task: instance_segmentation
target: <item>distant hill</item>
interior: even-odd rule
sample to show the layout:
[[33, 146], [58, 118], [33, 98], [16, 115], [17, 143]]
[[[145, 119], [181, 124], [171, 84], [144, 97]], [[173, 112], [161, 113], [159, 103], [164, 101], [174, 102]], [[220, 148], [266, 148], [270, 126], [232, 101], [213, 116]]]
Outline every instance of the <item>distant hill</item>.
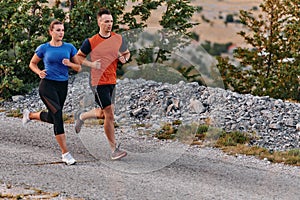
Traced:
[[[200, 6], [204, 9], [193, 17], [193, 21], [202, 23], [193, 29], [193, 31], [199, 34], [201, 42], [206, 40], [217, 43], [224, 43], [231, 42], [239, 46], [244, 46], [246, 45], [242, 37], [236, 34], [238, 31], [246, 29], [241, 24], [233, 23], [228, 23], [227, 25], [224, 23], [227, 15], [233, 15], [235, 20], [239, 19], [238, 18], [239, 10], [249, 10], [255, 7], [259, 7], [263, 0], [196, 0], [192, 1], [193, 6], [194, 5]], [[158, 25], [158, 21], [160, 20], [160, 13], [164, 12], [164, 8], [159, 8], [151, 18], [148, 23], [154, 26]]]
[[[228, 23], [227, 25], [224, 23], [227, 15], [233, 15], [235, 20], [239, 19], [238, 18], [239, 10], [249, 10], [255, 7], [259, 7], [263, 0], [192, 0], [192, 5], [200, 6], [204, 9], [199, 13], [195, 15], [192, 20], [196, 22], [200, 22], [200, 24], [192, 30], [199, 35], [201, 41], [210, 41], [216, 43], [226, 43], [231, 42], [238, 46], [246, 46], [245, 42], [242, 37], [236, 34], [238, 31], [246, 29], [241, 24], [235, 23]], [[161, 14], [165, 11], [165, 7], [161, 7], [152, 13], [151, 18], [147, 22], [149, 27], [159, 26], [159, 20], [161, 20]], [[130, 1], [128, 1], [127, 9], [130, 9], [132, 5], [137, 4], [137, 2], [133, 3]], [[55, 0], [49, 0], [49, 4], [52, 5], [54, 4]]]

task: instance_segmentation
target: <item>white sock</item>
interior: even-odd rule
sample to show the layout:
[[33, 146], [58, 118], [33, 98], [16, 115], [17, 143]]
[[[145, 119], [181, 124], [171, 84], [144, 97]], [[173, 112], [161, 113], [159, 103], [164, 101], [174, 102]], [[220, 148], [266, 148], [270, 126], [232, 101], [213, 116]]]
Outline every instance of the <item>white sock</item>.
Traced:
[[65, 156], [70, 153], [68, 152], [65, 153], [61, 155]]

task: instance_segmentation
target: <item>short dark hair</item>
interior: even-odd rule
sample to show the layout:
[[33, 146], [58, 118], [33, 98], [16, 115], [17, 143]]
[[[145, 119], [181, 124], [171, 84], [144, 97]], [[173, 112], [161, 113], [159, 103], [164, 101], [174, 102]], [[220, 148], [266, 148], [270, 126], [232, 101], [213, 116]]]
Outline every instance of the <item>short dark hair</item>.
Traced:
[[109, 10], [105, 8], [100, 8], [99, 12], [97, 13], [97, 17], [100, 17], [104, 14], [111, 15], [111, 14], [110, 10]]

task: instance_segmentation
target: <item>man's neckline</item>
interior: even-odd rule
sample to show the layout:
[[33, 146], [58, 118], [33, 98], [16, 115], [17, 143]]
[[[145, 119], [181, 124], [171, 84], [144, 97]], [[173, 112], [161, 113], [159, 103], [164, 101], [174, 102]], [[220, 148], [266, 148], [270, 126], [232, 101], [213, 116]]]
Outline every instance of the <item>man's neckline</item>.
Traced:
[[106, 39], [110, 37], [111, 37], [111, 33], [109, 36], [103, 36], [99, 33], [101, 32], [98, 33], [100, 37]]

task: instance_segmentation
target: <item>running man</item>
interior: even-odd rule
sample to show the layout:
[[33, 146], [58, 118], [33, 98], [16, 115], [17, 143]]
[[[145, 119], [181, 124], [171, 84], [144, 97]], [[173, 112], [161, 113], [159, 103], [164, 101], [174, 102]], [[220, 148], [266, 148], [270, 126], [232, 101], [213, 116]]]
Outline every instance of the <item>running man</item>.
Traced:
[[[99, 106], [101, 108], [95, 108], [87, 112], [79, 113], [74, 117], [78, 117], [75, 123], [75, 129], [76, 133], [79, 133], [83, 124], [85, 119], [93, 118], [104, 119], [104, 130], [112, 152], [111, 157], [112, 160], [116, 160], [126, 156], [127, 152], [120, 149], [116, 142], [114, 124], [114, 91], [117, 79], [116, 72], [118, 62], [125, 63], [130, 59], [130, 53], [126, 45], [122, 36], [112, 31], [113, 23], [113, 18], [111, 12], [105, 8], [101, 8], [97, 15], [97, 20], [99, 28], [99, 32], [90, 38], [86, 38], [77, 54], [81, 63], [90, 67], [91, 67], [91, 84], [95, 97], [95, 101]], [[85, 58], [90, 57], [90, 62]]]

